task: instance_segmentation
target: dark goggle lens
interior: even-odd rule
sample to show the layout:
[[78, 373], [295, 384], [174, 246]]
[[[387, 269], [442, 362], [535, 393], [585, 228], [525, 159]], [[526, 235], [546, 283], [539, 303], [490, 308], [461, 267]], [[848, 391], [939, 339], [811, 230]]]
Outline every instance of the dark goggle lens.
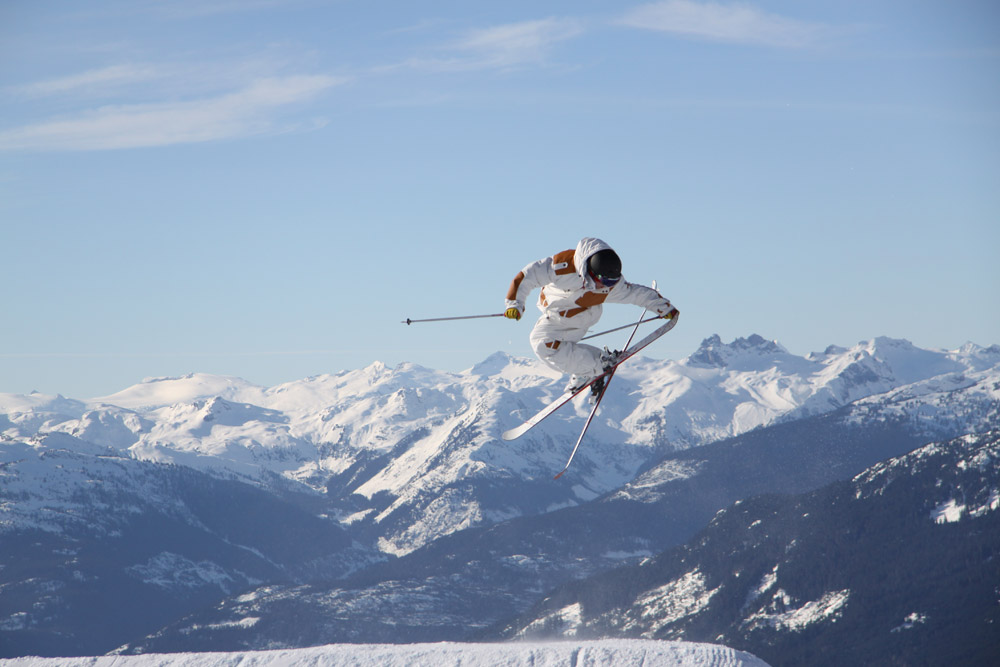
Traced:
[[613, 277], [609, 277], [605, 276], [597, 275], [597, 279], [601, 282], [601, 284], [608, 287], [612, 287], [620, 281], [621, 276]]

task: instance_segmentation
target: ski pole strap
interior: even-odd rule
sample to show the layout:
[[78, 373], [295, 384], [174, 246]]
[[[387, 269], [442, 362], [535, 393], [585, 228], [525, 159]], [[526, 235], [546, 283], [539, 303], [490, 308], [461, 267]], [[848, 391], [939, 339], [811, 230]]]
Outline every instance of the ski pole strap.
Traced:
[[499, 317], [503, 317], [505, 313], [496, 313], [492, 314], [450, 317], [436, 318], [414, 319], [408, 318], [401, 322], [408, 325], [415, 323], [450, 321], [476, 319]]

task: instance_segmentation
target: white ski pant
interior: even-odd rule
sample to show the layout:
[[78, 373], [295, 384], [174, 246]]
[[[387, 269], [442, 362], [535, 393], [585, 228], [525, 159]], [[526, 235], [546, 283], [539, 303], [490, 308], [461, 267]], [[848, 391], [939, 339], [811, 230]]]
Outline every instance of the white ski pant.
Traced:
[[602, 350], [594, 346], [577, 342], [585, 336], [589, 327], [572, 327], [566, 325], [566, 318], [551, 319], [544, 314], [536, 323], [529, 337], [530, 343], [538, 358], [552, 368], [561, 372], [581, 376], [594, 376], [603, 372], [603, 365], [601, 359]]

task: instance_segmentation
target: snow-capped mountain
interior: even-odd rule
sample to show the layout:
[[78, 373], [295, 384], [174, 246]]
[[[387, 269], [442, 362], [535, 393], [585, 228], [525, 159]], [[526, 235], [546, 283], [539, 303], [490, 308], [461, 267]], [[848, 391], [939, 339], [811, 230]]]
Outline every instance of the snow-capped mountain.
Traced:
[[526, 615], [507, 626], [504, 635], [525, 638], [636, 637], [694, 641], [707, 638], [750, 651], [776, 665], [907, 664], [994, 664], [1000, 653], [1000, 608], [995, 597], [1000, 578], [995, 555], [1000, 552], [1000, 430], [931, 444], [874, 466], [849, 481], [839, 482], [802, 496], [757, 496], [724, 509], [691, 543], [636, 564], [558, 588]]
[[[631, 359], [619, 373], [567, 478], [553, 483], [551, 475], [563, 465], [589, 406], [570, 405], [514, 443], [498, 437], [561, 392], [563, 380], [534, 361], [497, 354], [463, 373], [445, 373], [405, 363], [392, 370], [381, 365], [264, 388], [236, 378], [199, 374], [153, 379], [100, 399], [0, 395], [0, 534], [7, 548], [0, 563], [0, 632], [32, 646], [126, 643], [155, 646], [140, 639], [216, 599], [223, 601], [201, 621], [165, 629], [161, 643], [218, 641], [220, 631], [242, 648], [244, 631], [283, 647], [295, 633], [323, 644], [331, 632], [361, 642], [457, 638], [524, 610], [546, 588], [679, 543], [740, 494], [812, 488], [933, 439], [996, 428], [1000, 415], [1000, 347], [969, 346], [950, 352], [920, 350], [905, 341], [878, 339], [801, 358], [757, 335], [725, 345], [715, 336], [680, 362]], [[137, 618], [93, 628], [84, 609], [101, 599], [111, 615], [124, 598], [163, 612], [139, 623]], [[275, 627], [253, 609], [285, 610], [273, 617], [300, 619], [292, 628]], [[889, 436], [844, 436], [832, 446], [820, 447], [823, 433], [879, 433]], [[688, 509], [664, 521], [664, 507], [690, 497]], [[591, 535], [565, 532], [566, 522], [591, 522]], [[314, 611], [350, 610], [333, 625]], [[549, 536], [549, 542], [524, 542], [532, 535]], [[757, 452], [750, 468], [739, 455]], [[827, 416], [853, 401], [845, 415]], [[741, 433], [745, 439], [709, 444]]]
[[1000, 347], [982, 348], [972, 345], [950, 352], [922, 350], [905, 341], [882, 338], [802, 357], [756, 335], [724, 344], [714, 335], [689, 357], [678, 362], [637, 359], [623, 366], [566, 484], [550, 484], [551, 473], [560, 469], [589, 406], [581, 399], [516, 442], [501, 442], [497, 435], [533, 413], [561, 392], [563, 380], [537, 362], [496, 354], [464, 373], [444, 373], [405, 363], [392, 370], [377, 362], [366, 368], [263, 388], [237, 378], [203, 375], [153, 379], [106, 397], [83, 401], [41, 396], [0, 396], [0, 428], [8, 439], [34, 438], [60, 448], [94, 452], [102, 447], [128, 458], [181, 465], [258, 484], [323, 495], [329, 502], [328, 513], [356, 532], [378, 536], [378, 547], [387, 553], [404, 554], [450, 532], [590, 500], [627, 482], [656, 455], [736, 435], [779, 420], [826, 412], [849, 402], [934, 378], [957, 383], [975, 373], [989, 373], [1000, 364]]

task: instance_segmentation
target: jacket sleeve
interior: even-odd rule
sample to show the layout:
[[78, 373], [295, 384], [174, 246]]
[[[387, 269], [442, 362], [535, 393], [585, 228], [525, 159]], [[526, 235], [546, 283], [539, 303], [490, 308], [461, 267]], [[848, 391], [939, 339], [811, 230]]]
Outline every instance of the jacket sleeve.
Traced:
[[524, 312], [527, 298], [534, 289], [542, 287], [554, 281], [556, 277], [552, 256], [528, 264], [514, 277], [508, 290], [505, 303], [506, 308], [517, 307], [520, 312]]
[[609, 302], [630, 304], [643, 307], [662, 315], [669, 313], [673, 308], [671, 302], [650, 287], [634, 284], [622, 279], [611, 291], [605, 301]]

